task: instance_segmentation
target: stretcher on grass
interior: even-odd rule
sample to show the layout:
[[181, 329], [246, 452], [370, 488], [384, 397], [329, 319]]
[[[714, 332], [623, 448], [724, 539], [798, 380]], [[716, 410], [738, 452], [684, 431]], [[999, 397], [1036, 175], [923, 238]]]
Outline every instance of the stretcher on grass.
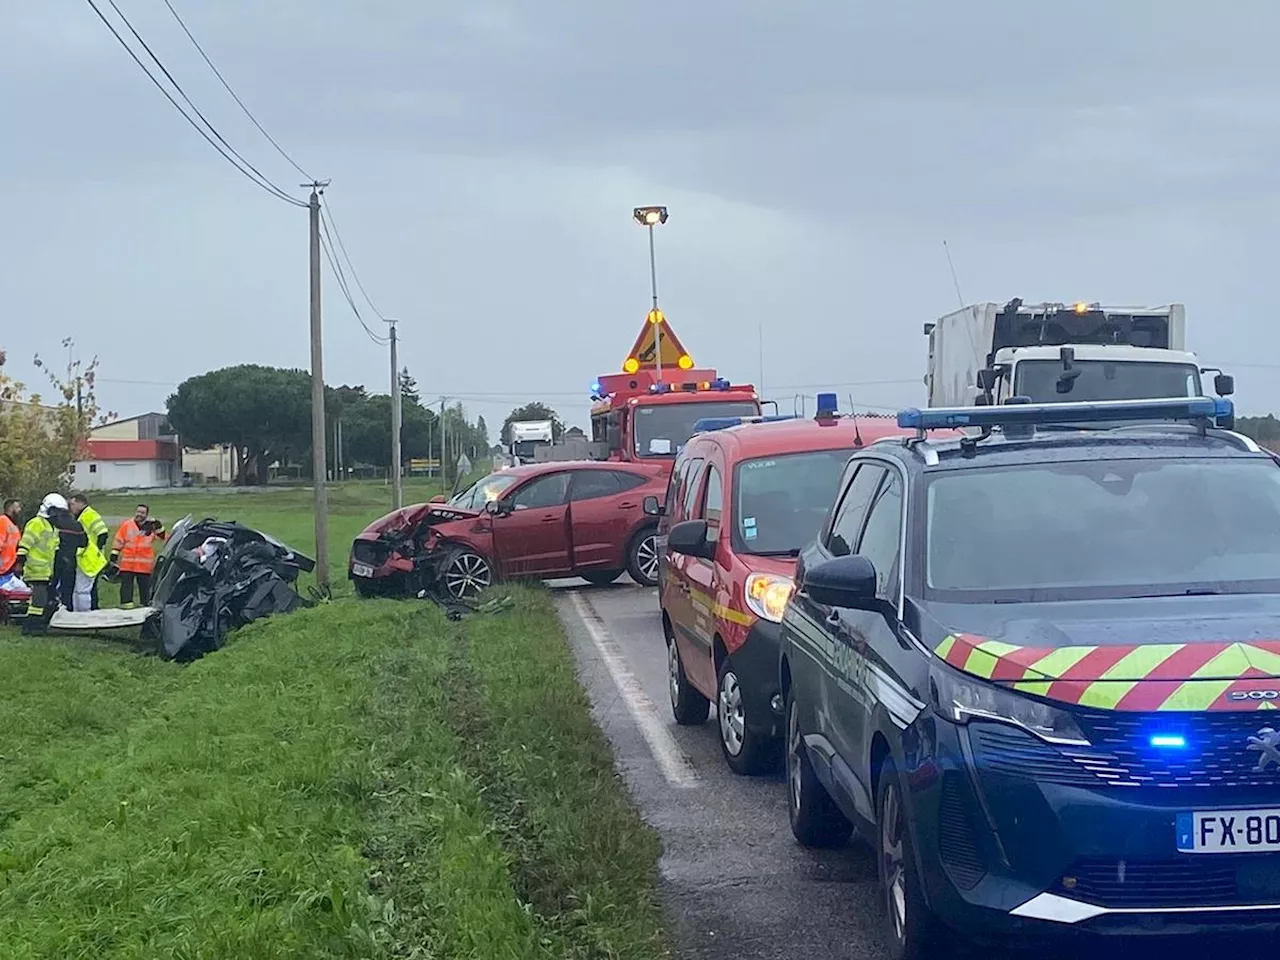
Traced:
[[52, 616], [49, 626], [51, 630], [75, 632], [95, 632], [121, 629], [140, 628], [158, 611], [151, 607], [139, 607], [128, 609], [114, 608], [77, 612], [59, 608]]

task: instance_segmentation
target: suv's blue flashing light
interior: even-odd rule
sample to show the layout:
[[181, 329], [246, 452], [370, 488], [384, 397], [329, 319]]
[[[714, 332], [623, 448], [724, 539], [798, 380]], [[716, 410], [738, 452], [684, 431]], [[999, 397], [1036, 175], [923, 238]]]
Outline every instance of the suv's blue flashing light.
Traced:
[[701, 418], [694, 423], [692, 432], [697, 433], [719, 430], [741, 425], [745, 423], [767, 423], [797, 419], [791, 415], [776, 415], [774, 416], [753, 416], [713, 417]]
[[919, 409], [911, 408], [900, 411], [896, 417], [900, 428], [925, 430], [964, 427], [988, 427], [1014, 425], [1093, 423], [1116, 421], [1166, 420], [1181, 421], [1208, 419], [1213, 421], [1230, 420], [1234, 412], [1233, 403], [1227, 398], [1190, 398], [1148, 399], [1099, 402], [1024, 403], [989, 406]]
[[834, 414], [838, 409], [837, 394], [830, 392], [817, 394], [817, 403], [816, 407], [818, 414]]
[[1186, 741], [1183, 736], [1174, 734], [1156, 734], [1149, 738], [1150, 746], [1158, 748], [1174, 749], [1186, 747]]

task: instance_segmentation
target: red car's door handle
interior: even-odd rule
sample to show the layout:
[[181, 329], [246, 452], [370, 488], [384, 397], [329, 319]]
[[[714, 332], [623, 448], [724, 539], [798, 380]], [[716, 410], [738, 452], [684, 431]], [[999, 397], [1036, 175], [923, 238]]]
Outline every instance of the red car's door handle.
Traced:
[[562, 518], [554, 516], [549, 516], [542, 518], [542, 522], [547, 523], [551, 523], [560, 522]]
[[618, 509], [631, 509], [635, 508], [636, 504], [632, 502], [623, 502], [618, 505]]

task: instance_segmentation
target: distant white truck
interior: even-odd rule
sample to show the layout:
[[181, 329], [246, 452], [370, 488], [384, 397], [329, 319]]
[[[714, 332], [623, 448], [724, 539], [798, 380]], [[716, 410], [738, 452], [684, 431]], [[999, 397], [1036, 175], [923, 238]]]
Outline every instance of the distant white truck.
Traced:
[[509, 426], [509, 452], [513, 459], [515, 465], [534, 462], [537, 449], [552, 446], [554, 435], [554, 426], [551, 420], [512, 422]]
[[928, 370], [925, 380], [930, 408], [1005, 403], [1010, 397], [1026, 397], [1034, 403], [1206, 396], [1200, 374], [1214, 372], [1214, 392], [1224, 397], [1234, 393], [1233, 378], [1214, 368], [1200, 368], [1195, 354], [1185, 350], [1185, 307], [1181, 304], [1153, 307], [1103, 307], [1096, 303], [1045, 303], [1029, 305], [1016, 298], [1007, 304], [983, 303], [965, 307], [923, 326], [929, 341]]

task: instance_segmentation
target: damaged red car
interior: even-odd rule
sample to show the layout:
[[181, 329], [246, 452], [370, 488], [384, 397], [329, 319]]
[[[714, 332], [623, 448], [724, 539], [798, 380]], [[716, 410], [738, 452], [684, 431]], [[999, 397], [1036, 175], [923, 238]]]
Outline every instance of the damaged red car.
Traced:
[[490, 474], [447, 501], [414, 504], [375, 520], [353, 540], [348, 574], [360, 596], [418, 596], [424, 591], [442, 593], [455, 598], [470, 598], [500, 579], [548, 579], [580, 577], [594, 584], [609, 584], [626, 573], [642, 587], [657, 584], [656, 518], [643, 512], [645, 496], [664, 497], [670, 463], [580, 461], [531, 464]]

